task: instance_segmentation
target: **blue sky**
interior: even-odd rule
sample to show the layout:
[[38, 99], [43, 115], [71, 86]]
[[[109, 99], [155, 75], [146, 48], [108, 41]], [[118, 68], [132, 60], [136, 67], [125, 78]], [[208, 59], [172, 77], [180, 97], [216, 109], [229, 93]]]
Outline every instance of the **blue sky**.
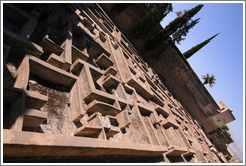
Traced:
[[[244, 143], [243, 136], [244, 129], [243, 120], [244, 115], [243, 112], [243, 42], [243, 3], [201, 3], [205, 6], [192, 18], [195, 19], [201, 17], [200, 21], [188, 34], [185, 40], [180, 43], [182, 44], [176, 44], [182, 53], [203, 41], [218, 33], [221, 33], [204, 47], [187, 60], [199, 78], [206, 73], [214, 74], [216, 79], [216, 85], [212, 88], [206, 85], [205, 86], [217, 103], [220, 100], [232, 110], [236, 120], [227, 124], [230, 129], [230, 132], [234, 141], [234, 145], [238, 150], [240, 154], [239, 158], [242, 160]], [[176, 18], [176, 11], [183, 11], [184, 9], [188, 10], [198, 5], [198, 3], [173, 3], [173, 12], [168, 14], [161, 23], [164, 28], [168, 23]]]

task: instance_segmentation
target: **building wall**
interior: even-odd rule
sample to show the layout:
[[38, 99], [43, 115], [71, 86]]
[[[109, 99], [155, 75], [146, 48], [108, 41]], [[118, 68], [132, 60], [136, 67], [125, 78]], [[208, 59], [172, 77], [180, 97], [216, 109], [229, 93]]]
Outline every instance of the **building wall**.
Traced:
[[102, 163], [101, 157], [105, 157], [110, 163], [110, 156], [114, 156], [119, 161], [137, 161], [148, 162], [140, 159], [146, 157], [155, 162], [220, 162], [216, 155], [208, 149], [209, 141], [200, 126], [178, 100], [176, 100], [165, 86], [162, 81], [156, 84], [150, 78], [155, 72], [147, 63], [143, 61], [136, 50], [102, 9], [96, 4], [4, 4], [3, 40], [4, 44], [4, 63], [3, 114], [4, 118], [3, 135], [3, 153], [5, 162], [36, 161], [45, 160], [55, 162], [71, 162], [79, 157], [86, 158], [82, 162], [95, 162], [93, 158]]

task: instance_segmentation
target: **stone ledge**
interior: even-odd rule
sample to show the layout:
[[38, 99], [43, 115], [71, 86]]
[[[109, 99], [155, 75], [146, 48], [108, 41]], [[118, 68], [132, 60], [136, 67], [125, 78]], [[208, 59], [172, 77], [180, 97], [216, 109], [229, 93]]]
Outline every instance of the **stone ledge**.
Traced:
[[128, 142], [98, 139], [77, 137], [69, 136], [48, 134], [27, 132], [18, 131], [14, 131], [3, 129], [3, 150], [4, 156], [58, 156], [81, 156], [79, 155], [88, 156], [113, 155], [142, 156], [140, 155], [157, 156], [162, 154], [167, 151], [167, 146], [156, 146], [145, 144], [136, 144]]

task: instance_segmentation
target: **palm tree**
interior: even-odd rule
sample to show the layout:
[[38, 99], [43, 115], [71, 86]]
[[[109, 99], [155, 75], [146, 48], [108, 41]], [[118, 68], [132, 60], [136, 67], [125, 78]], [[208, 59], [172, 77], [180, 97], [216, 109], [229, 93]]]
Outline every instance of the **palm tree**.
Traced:
[[212, 88], [215, 83], [216, 80], [214, 75], [212, 73], [211, 77], [210, 74], [208, 74], [204, 75], [206, 76], [202, 75], [202, 79], [204, 79], [203, 85], [208, 84], [210, 84], [208, 85]]

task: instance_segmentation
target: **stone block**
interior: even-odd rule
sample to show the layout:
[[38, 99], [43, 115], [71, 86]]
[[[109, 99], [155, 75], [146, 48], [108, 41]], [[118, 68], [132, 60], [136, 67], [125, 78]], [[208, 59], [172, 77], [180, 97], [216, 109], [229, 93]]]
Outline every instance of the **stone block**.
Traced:
[[104, 88], [108, 88], [113, 89], [111, 88], [116, 88], [120, 82], [120, 80], [119, 80], [115, 77], [112, 75], [107, 75], [104, 79], [102, 83], [102, 84]]
[[104, 74], [105, 76], [109, 74], [115, 76], [117, 72], [117, 71], [114, 67], [110, 66], [110, 67], [106, 69]]
[[117, 127], [111, 126], [107, 132], [106, 133], [107, 138], [113, 137], [115, 135], [119, 133], [120, 133], [120, 129]]
[[47, 114], [49, 113], [33, 109], [29, 109], [25, 111], [23, 122], [23, 127], [29, 127], [36, 128], [46, 120], [47, 120]]
[[162, 116], [165, 118], [167, 118], [169, 114], [169, 112], [163, 108], [157, 105], [155, 108], [155, 109], [157, 113], [158, 114], [164, 115]]
[[47, 61], [48, 63], [52, 65], [62, 69], [63, 70], [67, 71], [69, 69], [70, 65], [70, 64], [65, 62], [64, 59], [59, 56], [55, 55], [57, 54], [52, 53], [49, 57]]
[[115, 116], [116, 115], [120, 112], [122, 111], [118, 108], [110, 104], [109, 104], [95, 100], [93, 101], [85, 108], [86, 112], [92, 113], [96, 112], [100, 112], [103, 115], [111, 115]]
[[101, 54], [97, 59], [96, 61], [97, 65], [103, 69], [107, 69], [108, 67], [113, 66], [114, 63], [113, 62], [107, 55], [103, 54]]
[[72, 46], [72, 60], [73, 58], [72, 62], [74, 62], [78, 59], [80, 59], [86, 61], [89, 57], [89, 56], [86, 49], [85, 49], [82, 51], [76, 47], [74, 46]]
[[29, 58], [30, 70], [30, 74], [32, 74], [36, 76], [38, 76], [43, 79], [48, 80], [52, 82], [66, 86], [71, 88], [72, 86], [75, 82], [77, 78], [76, 76], [70, 73], [66, 72], [43, 61], [39, 59], [32, 56], [28, 56]]
[[50, 39], [49, 40], [49, 36], [47, 35], [46, 35], [41, 42], [41, 46], [43, 47], [44, 51], [48, 53], [48, 54], [55, 53], [57, 55], [61, 55], [64, 50], [63, 48], [56, 43]]
[[121, 129], [125, 128], [131, 124], [128, 113], [128, 111], [124, 110], [126, 111], [123, 111], [116, 115], [117, 120], [119, 124], [119, 128]]
[[90, 137], [97, 138], [101, 131], [102, 131], [102, 127], [100, 126], [93, 126], [83, 125], [83, 126], [77, 129], [74, 133], [75, 136], [81, 136]]
[[26, 101], [25, 106], [26, 108], [35, 109], [39, 110], [48, 100], [48, 97], [39, 93], [30, 91], [25, 91], [26, 97]]

